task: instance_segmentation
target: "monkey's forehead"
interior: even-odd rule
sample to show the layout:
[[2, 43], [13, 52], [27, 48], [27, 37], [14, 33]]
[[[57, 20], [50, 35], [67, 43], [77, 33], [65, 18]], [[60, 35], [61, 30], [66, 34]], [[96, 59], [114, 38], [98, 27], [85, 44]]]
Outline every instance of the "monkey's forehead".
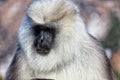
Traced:
[[77, 8], [73, 3], [68, 0], [35, 0], [37, 1], [33, 1], [33, 2], [28, 9], [27, 13], [29, 17], [30, 17], [37, 23], [43, 24], [51, 22], [57, 21], [63, 18], [67, 15], [68, 16], [76, 13], [77, 12], [78, 12]]

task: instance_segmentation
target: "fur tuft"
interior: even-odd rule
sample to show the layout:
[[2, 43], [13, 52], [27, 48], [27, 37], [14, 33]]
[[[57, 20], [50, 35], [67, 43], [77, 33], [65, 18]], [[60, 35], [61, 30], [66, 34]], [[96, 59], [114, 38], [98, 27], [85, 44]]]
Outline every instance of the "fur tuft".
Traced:
[[30, 7], [28, 11], [28, 15], [35, 21], [38, 23], [43, 24], [49, 23], [51, 22], [58, 21], [62, 19], [67, 16], [69, 16], [69, 17], [76, 14], [78, 12], [77, 10], [79, 9], [75, 9], [78, 7], [72, 5], [74, 4], [69, 1], [70, 2], [65, 2], [68, 0], [64, 1], [66, 0], [39, 0], [41, 1], [37, 0], [37, 1], [33, 3]]

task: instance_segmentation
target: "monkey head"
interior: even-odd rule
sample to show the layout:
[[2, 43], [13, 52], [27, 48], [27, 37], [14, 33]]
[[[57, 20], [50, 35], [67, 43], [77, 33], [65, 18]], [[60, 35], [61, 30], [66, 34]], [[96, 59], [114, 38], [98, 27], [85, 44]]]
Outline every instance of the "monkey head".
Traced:
[[[35, 0], [29, 7], [27, 11], [27, 13], [22, 25], [19, 30], [19, 41], [24, 52], [25, 52], [25, 57], [26, 55], [28, 59], [30, 64], [33, 64], [33, 62], [36, 67], [37, 65], [39, 69], [44, 70], [49, 70], [54, 69], [61, 65], [66, 64], [72, 60], [75, 58], [73, 58], [75, 53], [74, 51], [78, 52], [77, 46], [76, 45], [80, 46], [79, 45], [81, 39], [82, 42], [87, 35], [88, 38], [85, 28], [85, 26], [82, 19], [79, 14], [79, 10], [76, 5], [69, 0]], [[73, 50], [75, 47], [77, 50]], [[47, 67], [46, 69], [46, 66], [49, 66], [49, 68]], [[39, 62], [39, 64], [37, 63], [35, 62]], [[53, 62], [50, 62], [51, 61]], [[33, 67], [34, 69], [34, 66]]]
[[48, 26], [40, 25], [35, 25], [33, 28], [33, 32], [35, 33], [33, 33], [35, 37], [34, 44], [35, 50], [36, 48], [37, 53], [40, 53], [41, 55], [45, 55], [49, 53], [49, 51], [52, 47], [54, 41], [55, 35], [55, 29], [53, 28], [49, 28]]

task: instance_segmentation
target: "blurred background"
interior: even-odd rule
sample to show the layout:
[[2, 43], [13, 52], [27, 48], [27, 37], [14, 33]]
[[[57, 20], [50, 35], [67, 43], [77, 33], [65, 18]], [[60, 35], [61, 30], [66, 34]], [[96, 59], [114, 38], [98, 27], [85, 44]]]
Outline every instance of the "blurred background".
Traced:
[[[112, 67], [114, 72], [116, 73], [118, 80], [120, 80], [120, 0], [73, 0], [80, 8], [81, 11], [80, 16], [81, 14], [86, 26], [86, 31], [87, 29], [88, 33], [95, 37], [95, 38], [101, 42], [105, 50], [107, 55], [111, 62]], [[15, 53], [17, 41], [18, 41], [18, 36], [17, 38], [18, 30], [19, 28], [25, 15], [26, 10], [28, 6], [33, 0], [0, 0], [0, 80], [4, 79], [5, 73]]]

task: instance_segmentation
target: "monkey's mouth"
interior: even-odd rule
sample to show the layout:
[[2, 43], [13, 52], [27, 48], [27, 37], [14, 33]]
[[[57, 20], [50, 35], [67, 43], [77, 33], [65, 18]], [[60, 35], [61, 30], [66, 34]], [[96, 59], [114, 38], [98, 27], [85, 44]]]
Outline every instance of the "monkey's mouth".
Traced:
[[34, 26], [33, 29], [35, 37], [34, 44], [35, 50], [36, 48], [37, 53], [44, 55], [48, 54], [50, 51], [53, 45], [54, 40], [55, 36], [55, 29], [46, 27], [47, 26], [36, 25], [38, 26]]

